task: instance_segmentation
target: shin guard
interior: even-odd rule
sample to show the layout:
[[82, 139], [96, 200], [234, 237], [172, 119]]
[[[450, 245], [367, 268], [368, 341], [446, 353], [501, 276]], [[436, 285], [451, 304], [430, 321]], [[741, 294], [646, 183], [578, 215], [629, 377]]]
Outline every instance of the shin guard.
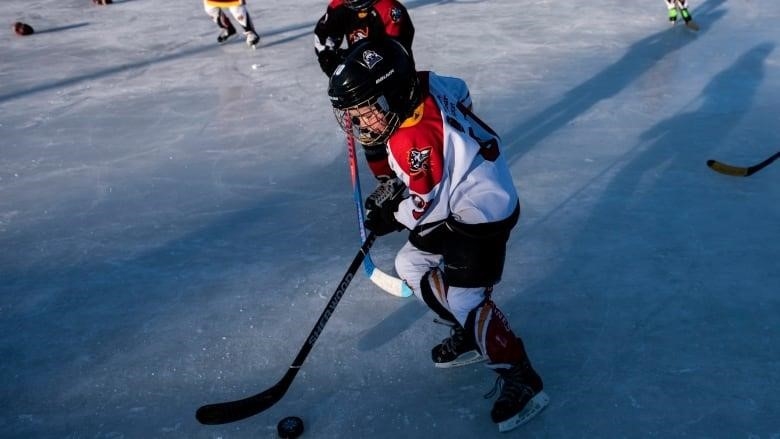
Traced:
[[476, 341], [479, 348], [487, 358], [491, 368], [502, 368], [520, 364], [527, 360], [524, 348], [518, 338], [513, 332], [507, 320], [501, 311], [489, 297], [469, 315], [469, 324], [473, 318], [473, 325]]

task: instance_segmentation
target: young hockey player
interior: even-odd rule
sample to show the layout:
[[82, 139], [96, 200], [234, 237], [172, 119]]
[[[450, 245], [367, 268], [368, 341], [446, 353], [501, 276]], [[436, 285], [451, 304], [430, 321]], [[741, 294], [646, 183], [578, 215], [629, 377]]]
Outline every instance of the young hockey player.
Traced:
[[692, 17], [688, 9], [687, 0], [664, 0], [667, 6], [668, 10], [668, 16], [671, 23], [674, 24], [678, 21], [678, 16], [682, 17], [686, 25], [695, 29], [698, 29], [698, 26], [693, 22]]
[[363, 41], [353, 46], [331, 77], [328, 91], [337, 120], [344, 129], [346, 115], [354, 127], [348, 134], [367, 145], [387, 145], [390, 167], [409, 189], [383, 192], [369, 206], [365, 226], [378, 236], [406, 229], [410, 230], [408, 241], [396, 255], [396, 270], [417, 296], [442, 319], [452, 324], [453, 334], [431, 350], [433, 362], [441, 368], [457, 364], [460, 353], [476, 350], [487, 358], [488, 366], [498, 374], [500, 393], [491, 411], [491, 417], [502, 432], [517, 427], [539, 412], [549, 402], [540, 377], [533, 369], [521, 339], [512, 330], [505, 316], [492, 299], [493, 286], [499, 282], [503, 271], [507, 240], [520, 215], [518, 196], [508, 166], [500, 152], [498, 135], [460, 102], [467, 89], [464, 81], [425, 71], [416, 72], [414, 61], [401, 44], [391, 39]]
[[236, 30], [228, 17], [223, 11], [224, 8], [229, 9], [230, 12], [243, 29], [247, 45], [254, 48], [259, 41], [259, 37], [255, 30], [254, 26], [247, 9], [245, 0], [204, 0], [204, 8], [206, 12], [212, 19], [222, 30], [216, 39], [220, 43], [224, 43], [231, 37], [236, 34]]
[[[342, 43], [346, 42], [347, 48], [363, 39], [384, 38], [389, 37], [398, 40], [411, 55], [415, 29], [407, 10], [398, 0], [331, 0], [324, 15], [317, 21], [314, 31], [315, 36], [314, 43], [315, 52], [323, 72], [330, 77], [337, 65], [342, 61], [346, 48], [342, 48]], [[391, 190], [400, 184], [388, 166], [386, 152], [382, 144], [372, 147], [363, 145], [365, 157], [372, 172], [379, 182], [377, 190]], [[369, 200], [374, 197], [373, 193], [368, 196]]]

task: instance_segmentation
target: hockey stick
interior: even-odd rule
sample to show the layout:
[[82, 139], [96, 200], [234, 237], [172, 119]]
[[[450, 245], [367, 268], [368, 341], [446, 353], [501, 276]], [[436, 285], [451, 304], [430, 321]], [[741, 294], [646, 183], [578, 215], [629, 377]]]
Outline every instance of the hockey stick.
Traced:
[[733, 176], [749, 176], [757, 172], [770, 164], [780, 157], [780, 150], [760, 163], [746, 167], [735, 166], [727, 164], [711, 159], [706, 162], [710, 168], [720, 173]]
[[[376, 267], [368, 253], [363, 262], [365, 271], [370, 280], [386, 292], [392, 295], [400, 297], [411, 297], [412, 291], [406, 283], [397, 277], [387, 274]], [[366, 230], [364, 224], [365, 216], [363, 208], [363, 202], [360, 184], [354, 139], [352, 135], [347, 134], [346, 138], [348, 153], [348, 158], [353, 189], [353, 197], [356, 208], [357, 221], [359, 226], [361, 240], [366, 240]], [[352, 125], [348, 113], [345, 117], [345, 129], [350, 133], [352, 129]]]
[[371, 232], [361, 247], [307, 338], [305, 342], [282, 379], [273, 386], [260, 393], [243, 399], [212, 404], [201, 406], [196, 413], [197, 420], [203, 424], [212, 425], [229, 423], [244, 419], [257, 414], [269, 408], [278, 402], [284, 396], [305, 360], [345, 292], [347, 288], [377, 237]]

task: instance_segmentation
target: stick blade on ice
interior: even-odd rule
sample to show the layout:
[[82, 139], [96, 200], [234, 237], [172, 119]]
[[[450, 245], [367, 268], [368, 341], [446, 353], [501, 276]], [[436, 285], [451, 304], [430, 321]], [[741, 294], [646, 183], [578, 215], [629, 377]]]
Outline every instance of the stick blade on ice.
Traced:
[[205, 405], [200, 407], [196, 412], [196, 418], [201, 424], [210, 425], [224, 424], [241, 420], [253, 416], [266, 410], [275, 404], [282, 398], [290, 384], [289, 380], [284, 379], [272, 387], [258, 394], [243, 399]]
[[780, 157], [780, 150], [760, 163], [747, 167], [743, 167], [731, 165], [715, 160], [707, 160], [707, 166], [719, 173], [735, 176], [749, 176], [759, 171], [773, 162]]

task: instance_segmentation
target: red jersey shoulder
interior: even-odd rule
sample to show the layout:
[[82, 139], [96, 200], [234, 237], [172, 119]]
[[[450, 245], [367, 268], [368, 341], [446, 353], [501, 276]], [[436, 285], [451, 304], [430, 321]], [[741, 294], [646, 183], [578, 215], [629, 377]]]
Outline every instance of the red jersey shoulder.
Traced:
[[404, 6], [396, 0], [379, 0], [374, 6], [374, 8], [384, 20], [382, 21], [398, 24], [404, 21], [406, 15]]
[[427, 193], [442, 180], [444, 162], [443, 155], [443, 123], [439, 109], [433, 97], [426, 95], [422, 105], [422, 113], [416, 122], [407, 121], [408, 125], [401, 126], [391, 137], [389, 141], [390, 151], [396, 161], [404, 172], [410, 176], [410, 190], [419, 193]]
[[341, 7], [345, 5], [344, 0], [330, 0], [328, 7], [332, 9], [340, 8]]

